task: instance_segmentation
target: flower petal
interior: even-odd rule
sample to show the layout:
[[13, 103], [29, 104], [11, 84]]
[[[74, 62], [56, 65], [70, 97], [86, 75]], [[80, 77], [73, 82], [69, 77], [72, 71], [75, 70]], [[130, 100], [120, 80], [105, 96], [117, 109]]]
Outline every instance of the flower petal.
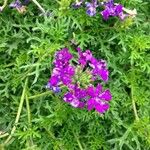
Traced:
[[100, 112], [98, 113], [103, 113], [109, 109], [109, 104], [101, 104], [97, 103], [95, 107], [96, 111]]
[[112, 94], [111, 96], [110, 90], [105, 90], [104, 92], [99, 95], [99, 98], [103, 100], [110, 101], [112, 98]]
[[89, 111], [95, 108], [95, 104], [96, 104], [95, 100], [91, 98], [91, 100], [90, 98], [87, 102], [87, 108]]

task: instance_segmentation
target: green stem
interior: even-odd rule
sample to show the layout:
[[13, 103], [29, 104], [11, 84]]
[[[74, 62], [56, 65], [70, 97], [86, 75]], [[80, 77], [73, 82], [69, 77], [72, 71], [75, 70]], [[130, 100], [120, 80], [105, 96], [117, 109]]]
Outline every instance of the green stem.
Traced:
[[4, 0], [4, 2], [2, 6], [1, 7], [1, 11], [6, 7], [8, 0]]
[[53, 93], [50, 91], [46, 91], [46, 92], [32, 96], [28, 97], [28, 99], [33, 99], [37, 98], [48, 95], [51, 95]]
[[29, 99], [26, 93], [26, 103], [27, 113], [29, 126], [31, 126], [31, 114], [29, 102]]
[[[43, 127], [46, 131], [48, 135], [52, 140], [57, 141], [56, 137], [52, 134], [54, 133], [50, 133], [52, 132], [50, 131], [45, 127]], [[62, 146], [58, 144], [60, 143], [57, 143], [58, 145], [59, 150], [64, 150], [60, 147]]]
[[38, 7], [41, 11], [41, 12], [45, 14], [46, 12], [44, 9], [36, 0], [32, 0], [34, 4], [38, 6]]
[[132, 105], [135, 117], [135, 118], [138, 122], [139, 119], [136, 107], [135, 99], [134, 94], [134, 88], [132, 84], [131, 86], [131, 93]]
[[[29, 99], [26, 93], [26, 105], [27, 113], [28, 121], [29, 129], [32, 125], [31, 120], [31, 113], [30, 108]], [[27, 142], [29, 143], [30, 147], [34, 145], [33, 140], [31, 135], [30, 134], [30, 138]]]
[[11, 140], [12, 136], [14, 133], [16, 129], [16, 126], [19, 121], [21, 113], [22, 110], [25, 97], [26, 88], [28, 79], [26, 79], [22, 94], [20, 101], [20, 102], [17, 113], [14, 125], [9, 136], [8, 137], [5, 141], [4, 144], [6, 144]]
[[5, 137], [9, 135], [9, 133], [5, 133], [5, 134], [0, 135], [0, 139], [1, 138]]
[[131, 61], [130, 59], [131, 67], [131, 71], [132, 75], [131, 73], [133, 79], [131, 81], [131, 93], [132, 105], [135, 117], [136, 120], [139, 120], [139, 117], [137, 112], [135, 100], [134, 91], [134, 81], [133, 80], [135, 76], [134, 69], [134, 60], [132, 52], [131, 53]]
[[80, 150], [84, 150], [80, 142], [78, 137], [77, 137], [75, 133], [73, 133], [75, 137], [75, 139], [76, 139]]

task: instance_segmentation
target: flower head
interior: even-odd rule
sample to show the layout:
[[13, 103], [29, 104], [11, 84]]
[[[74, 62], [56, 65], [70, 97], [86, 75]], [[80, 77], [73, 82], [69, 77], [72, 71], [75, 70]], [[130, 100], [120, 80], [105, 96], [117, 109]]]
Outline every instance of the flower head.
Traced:
[[12, 8], [21, 8], [22, 6], [21, 2], [19, 1], [21, 0], [16, 0], [10, 4], [9, 7]]
[[92, 0], [91, 4], [90, 2], [86, 2], [86, 4], [85, 2], [87, 10], [86, 13], [90, 16], [94, 16], [96, 13], [96, 8], [98, 7], [97, 2], [97, 0]]
[[[99, 7], [104, 7], [104, 10], [99, 13], [102, 15], [102, 16], [104, 20], [108, 20], [111, 17], [117, 16], [118, 17], [122, 20], [124, 20], [127, 16], [131, 16], [133, 19], [137, 13], [135, 9], [134, 10], [130, 10], [123, 7], [123, 5], [116, 3], [114, 3], [114, 0], [107, 0], [100, 2], [99, 2], [96, 0], [91, 0], [91, 2], [85, 2], [86, 10], [86, 14], [90, 15], [88, 16], [92, 16], [96, 15], [96, 9]], [[76, 2], [72, 4], [74, 8], [78, 8], [82, 5], [84, 0], [76, 0]]]
[[110, 16], [116, 16], [120, 18], [122, 20], [124, 20], [128, 15], [129, 14], [124, 14], [124, 12], [123, 12], [125, 8], [120, 4], [113, 3], [115, 2], [113, 0], [109, 0], [108, 2], [103, 3], [104, 8], [105, 8], [101, 13], [102, 17], [103, 15], [104, 20], [108, 20]]
[[[46, 87], [53, 91], [55, 93], [61, 92], [61, 86], [66, 87], [66, 92], [63, 97], [63, 100], [67, 103], [68, 103], [72, 106], [78, 108], [82, 108], [87, 105], [87, 109], [90, 110], [94, 109], [100, 113], [104, 113], [109, 107], [108, 100], [109, 102], [112, 98], [111, 94], [109, 90], [104, 90], [102, 89], [102, 85], [98, 83], [96, 87], [94, 87], [95, 83], [99, 76], [101, 80], [106, 82], [108, 79], [109, 72], [108, 71], [106, 62], [103, 59], [99, 60], [95, 58], [90, 50], [87, 50], [83, 53], [79, 47], [77, 49], [78, 55], [78, 59], [76, 60], [66, 47], [64, 48], [59, 51], [55, 53], [54, 67], [50, 78], [48, 83]], [[77, 62], [74, 65], [73, 61]]]
[[26, 12], [26, 6], [25, 6], [27, 3], [27, 1], [25, 0], [24, 3], [21, 3], [20, 0], [17, 0], [13, 2], [9, 5], [10, 8], [14, 8], [17, 9], [18, 12], [22, 14], [22, 13]]

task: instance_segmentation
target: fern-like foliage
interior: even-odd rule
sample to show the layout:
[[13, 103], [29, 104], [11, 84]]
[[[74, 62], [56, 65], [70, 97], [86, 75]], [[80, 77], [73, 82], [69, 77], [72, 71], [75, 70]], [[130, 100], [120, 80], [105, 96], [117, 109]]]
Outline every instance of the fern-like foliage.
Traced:
[[[49, 17], [38, 16], [38, 10], [31, 4], [28, 9], [28, 13], [23, 15], [17, 14], [15, 10], [11, 11], [6, 9], [5, 13], [0, 14], [0, 100], [0, 149], [17, 150], [110, 150], [150, 150], [150, 99], [150, 56], [149, 3], [145, 0], [138, 0], [122, 1], [126, 7], [137, 8], [138, 13], [137, 17], [133, 19], [129, 18], [125, 21], [121, 21], [116, 18], [112, 18], [105, 22], [98, 13], [95, 17], [90, 17], [85, 14], [84, 8], [75, 10], [69, 7], [73, 1], [69, 0], [61, 0], [50, 2], [45, 0], [40, 2], [54, 14]], [[72, 48], [71, 41], [73, 41], [78, 45], [84, 49], [91, 49], [96, 58], [102, 58], [107, 60], [110, 72], [110, 78], [108, 86], [113, 94], [113, 99], [111, 102], [109, 111], [103, 115], [94, 112], [89, 112], [85, 109], [82, 110], [73, 108], [63, 102], [59, 95], [55, 95], [44, 88], [49, 78], [52, 68], [53, 58], [55, 51], [63, 47], [69, 47], [75, 53]]]

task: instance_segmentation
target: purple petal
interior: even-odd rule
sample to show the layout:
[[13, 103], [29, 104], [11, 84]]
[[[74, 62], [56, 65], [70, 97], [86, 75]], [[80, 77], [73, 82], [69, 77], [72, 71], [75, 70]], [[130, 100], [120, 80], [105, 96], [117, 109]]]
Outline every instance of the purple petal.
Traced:
[[72, 80], [70, 76], [66, 75], [62, 75], [61, 79], [64, 85], [66, 85], [71, 84]]
[[101, 104], [97, 103], [95, 107], [96, 111], [100, 112], [98, 113], [103, 113], [109, 109], [109, 104]]
[[61, 68], [56, 68], [56, 67], [53, 69], [52, 76], [60, 76], [61, 72], [60, 74], [61, 71]]
[[99, 74], [103, 81], [108, 81], [109, 71], [104, 69], [103, 69], [99, 71]]
[[86, 50], [86, 51], [82, 53], [80, 48], [78, 49], [79, 59], [79, 63], [83, 65], [84, 67], [88, 61], [92, 59], [93, 55], [92, 57], [92, 54], [90, 50]]
[[96, 86], [95, 93], [97, 93], [98, 94], [102, 92], [102, 85], [98, 83], [97, 88]]
[[[55, 67], [58, 68], [63, 68], [64, 67], [64, 63], [60, 60], [55, 60], [54, 63]], [[66, 63], [68, 64], [67, 61]]]
[[105, 90], [104, 92], [99, 95], [99, 98], [103, 100], [110, 101], [112, 98], [112, 94], [111, 96], [110, 90]]
[[89, 111], [95, 108], [95, 104], [96, 104], [95, 100], [91, 98], [91, 100], [90, 98], [87, 102], [87, 108]]
[[96, 13], [97, 2], [93, 2], [93, 3], [86, 2], [87, 11], [85, 12], [90, 16], [94, 16]]
[[116, 6], [115, 7], [115, 11], [117, 15], [123, 12], [123, 6], [122, 5], [118, 5]]
[[51, 85], [51, 83], [49, 81], [48, 84], [47, 83], [46, 88], [50, 89], [51, 90], [55, 93], [57, 93], [61, 92], [61, 91], [60, 87], [56, 86], [56, 87]]
[[92, 7], [90, 8], [88, 8], [86, 12], [86, 14], [88, 14], [90, 16], [94, 16], [96, 13], [96, 9]]
[[8, 6], [11, 8], [21, 8], [22, 6], [21, 2], [18, 0], [17, 0], [13, 2]]
[[59, 80], [58, 76], [52, 76], [49, 81], [50, 82], [52, 86], [56, 86], [59, 81]]
[[82, 109], [83, 107], [84, 109], [85, 103], [84, 102], [80, 102], [78, 106], [78, 107]]
[[93, 55], [92, 57], [92, 54], [90, 50], [86, 50], [83, 54], [83, 56], [85, 56], [87, 61], [92, 59]]
[[98, 62], [96, 58], [92, 57], [90, 60], [89, 66], [90, 65], [94, 70]]
[[120, 19], [123, 20], [129, 15], [122, 13], [120, 13], [119, 16]]
[[86, 98], [87, 94], [87, 91], [84, 89], [76, 88], [74, 89], [75, 95], [77, 98], [77, 99], [81, 100], [79, 99], [83, 99]]
[[109, 16], [110, 16], [110, 12], [106, 9], [102, 11], [101, 14], [103, 16], [104, 20], [108, 20]]
[[75, 86], [74, 84], [68, 84], [67, 87], [68, 87], [70, 91], [74, 90]]
[[60, 93], [61, 91], [62, 90], [58, 87], [52, 87], [52, 91], [55, 93]]
[[69, 76], [73, 76], [75, 74], [75, 70], [74, 67], [70, 66], [69, 66], [65, 68], [64, 68], [63, 72], [64, 74], [68, 74]]
[[63, 100], [66, 102], [70, 102], [68, 103], [72, 102], [75, 97], [74, 97], [73, 93], [69, 92], [65, 94]]
[[67, 62], [72, 59], [73, 56], [72, 55], [69, 51], [68, 48], [63, 48], [63, 49], [57, 52], [56, 51], [55, 57], [56, 55], [56, 60], [60, 60], [66, 62], [67, 60]]
[[81, 102], [77, 99], [73, 99], [70, 103], [72, 106], [77, 108], [78, 106], [79, 108], [80, 103]]
[[86, 89], [88, 90], [86, 90], [88, 95], [92, 97], [95, 97], [95, 90], [93, 86], [91, 86]]

